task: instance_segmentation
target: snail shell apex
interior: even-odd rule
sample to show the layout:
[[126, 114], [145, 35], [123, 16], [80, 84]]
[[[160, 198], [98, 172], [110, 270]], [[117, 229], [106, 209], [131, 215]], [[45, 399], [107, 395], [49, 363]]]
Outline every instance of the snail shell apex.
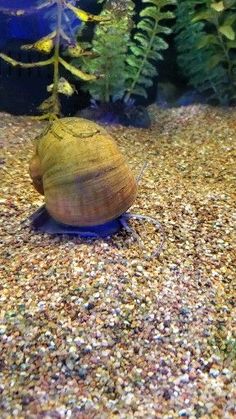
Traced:
[[60, 223], [79, 226], [99, 225], [116, 218], [127, 210], [132, 204], [136, 196], [137, 188], [136, 181], [121, 152], [113, 139], [104, 128], [93, 122], [82, 118], [65, 118], [55, 121], [45, 135], [41, 137], [38, 143], [36, 153], [30, 163], [30, 173], [35, 187], [40, 193], [44, 192], [46, 208], [52, 217]]

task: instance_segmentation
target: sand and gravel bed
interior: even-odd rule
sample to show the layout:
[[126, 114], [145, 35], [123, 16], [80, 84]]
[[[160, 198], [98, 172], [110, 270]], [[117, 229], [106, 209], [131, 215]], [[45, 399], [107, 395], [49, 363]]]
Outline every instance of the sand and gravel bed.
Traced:
[[104, 240], [87, 241], [67, 236], [50, 236], [32, 231], [26, 218], [40, 206], [43, 200], [32, 187], [28, 173], [28, 162], [33, 150], [32, 139], [41, 132], [45, 123], [33, 121], [29, 118], [0, 114], [0, 140], [2, 147], [0, 161], [2, 172], [0, 206], [1, 219], [0, 324], [0, 418], [103, 418], [151, 418], [169, 419], [181, 417], [196, 418], [234, 418], [236, 414], [235, 372], [236, 368], [235, 251], [235, 166], [236, 110], [197, 106], [164, 110], [151, 105], [152, 125], [150, 129], [125, 128], [119, 125], [107, 127], [117, 141], [137, 175], [146, 161], [147, 166], [142, 178], [137, 199], [131, 210], [136, 213], [156, 217], [165, 230], [165, 241], [160, 257], [150, 257], [151, 253], [161, 242], [161, 233], [147, 222], [135, 221], [130, 222], [142, 239], [143, 246], [125, 231]]

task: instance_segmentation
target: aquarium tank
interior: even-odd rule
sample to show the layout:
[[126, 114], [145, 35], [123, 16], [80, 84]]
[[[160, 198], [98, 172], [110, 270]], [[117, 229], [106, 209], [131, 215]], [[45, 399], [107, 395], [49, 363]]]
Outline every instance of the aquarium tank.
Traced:
[[0, 0], [0, 163], [1, 183], [0, 206], [1, 225], [0, 262], [0, 417], [26, 419], [119, 419], [236, 418], [235, 401], [236, 366], [235, 299], [235, 204], [236, 84], [236, 0]]

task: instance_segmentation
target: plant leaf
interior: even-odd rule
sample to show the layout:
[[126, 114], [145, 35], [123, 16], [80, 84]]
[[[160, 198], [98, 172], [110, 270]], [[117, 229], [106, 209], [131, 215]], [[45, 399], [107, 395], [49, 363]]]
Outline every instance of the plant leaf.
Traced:
[[36, 42], [33, 44], [22, 45], [21, 48], [21, 49], [26, 50], [34, 49], [36, 50], [47, 54], [50, 53], [53, 48], [54, 44], [54, 42], [53, 42], [56, 35], [56, 31], [54, 31], [48, 35], [47, 36], [40, 39]]
[[84, 22], [94, 21], [95, 22], [103, 22], [110, 21], [110, 18], [106, 16], [93, 15], [89, 13], [88, 13], [81, 9], [76, 7], [71, 4], [67, 2], [65, 4], [68, 9], [72, 10], [75, 15], [81, 20]]
[[232, 27], [228, 25], [223, 25], [219, 27], [219, 31], [228, 39], [233, 41], [235, 38], [235, 33]]
[[48, 65], [53, 63], [53, 57], [50, 58], [50, 59], [43, 61], [36, 62], [30, 63], [26, 63], [15, 60], [12, 58], [3, 53], [0, 53], [0, 58], [1, 58], [5, 61], [14, 66], [16, 66], [18, 65], [22, 67], [27, 68], [40, 67]]
[[159, 11], [157, 7], [151, 6], [153, 7], [147, 7], [140, 12], [140, 16], [143, 17], [147, 16], [152, 18], [156, 20], [156, 19], [159, 18], [159, 14], [160, 15]]
[[140, 42], [141, 45], [145, 48], [149, 47], [148, 46], [148, 40], [140, 33], [138, 33], [134, 35], [134, 39]]
[[220, 12], [224, 10], [225, 9], [224, 2], [222, 1], [218, 1], [220, 2], [215, 2], [210, 5], [210, 7], [218, 12]]
[[96, 78], [96, 76], [89, 74], [83, 72], [74, 66], [68, 63], [60, 57], [59, 56], [59, 61], [69, 72], [83, 80], [88, 81], [95, 80]]
[[236, 13], [229, 13], [224, 20], [223, 25], [228, 25], [232, 26], [236, 20]]
[[141, 56], [141, 58], [144, 54], [144, 52], [143, 47], [140, 47], [135, 45], [131, 45], [130, 49], [135, 56]]
[[[72, 96], [76, 90], [74, 85], [70, 84], [64, 77], [61, 77], [58, 82], [57, 90], [59, 94], [60, 93], [63, 94], [67, 96]], [[52, 82], [52, 84], [47, 86], [47, 91], [52, 93], [54, 84]]]
[[194, 16], [191, 20], [191, 22], [195, 23], [196, 22], [203, 20], [211, 21], [212, 19], [212, 12], [210, 10], [206, 10], [206, 11], [199, 12], [194, 15]]
[[72, 57], [79, 57], [83, 54], [83, 50], [80, 45], [77, 44], [76, 46], [70, 47], [67, 48], [68, 55]]
[[207, 62], [207, 65], [208, 69], [212, 69], [218, 65], [222, 60], [222, 55], [218, 54], [213, 55]]
[[197, 48], [200, 49], [211, 44], [218, 44], [218, 42], [217, 38], [213, 34], [205, 35], [203, 34], [200, 39], [200, 40], [197, 45]]
[[126, 61], [130, 66], [138, 69], [141, 64], [142, 60], [141, 59], [137, 59], [137, 57], [130, 55], [132, 56], [128, 56], [126, 60]]
[[148, 96], [146, 90], [142, 87], [137, 85], [134, 89], [132, 93], [142, 96], [145, 98], [149, 97]]
[[226, 43], [228, 49], [236, 49], [236, 40], [232, 41], [228, 41], [227, 44]]
[[53, 95], [51, 95], [46, 99], [37, 107], [40, 112], [45, 114], [39, 119], [52, 119], [56, 118], [57, 115], [60, 115], [60, 103], [57, 96]]

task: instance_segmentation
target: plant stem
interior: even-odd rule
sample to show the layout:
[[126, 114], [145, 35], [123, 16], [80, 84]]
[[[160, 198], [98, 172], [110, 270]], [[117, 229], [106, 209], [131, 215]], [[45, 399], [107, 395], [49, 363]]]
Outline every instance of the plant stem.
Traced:
[[228, 49], [226, 48], [225, 43], [222, 36], [220, 32], [218, 30], [218, 38], [222, 47], [227, 63], [228, 67], [228, 72], [229, 78], [232, 83], [234, 82], [232, 72], [232, 68], [233, 66], [230, 58], [229, 55]]
[[219, 40], [219, 43], [223, 51], [227, 64], [227, 71], [230, 83], [234, 86], [235, 81], [234, 78], [232, 71], [233, 67], [233, 64], [231, 60], [229, 55], [229, 51], [226, 45], [225, 44], [223, 37], [219, 30], [219, 20], [217, 16], [214, 20], [214, 23], [216, 27], [218, 40]]
[[54, 54], [53, 58], [54, 64], [53, 86], [52, 94], [53, 104], [53, 115], [51, 116], [55, 116], [58, 115], [59, 111], [58, 87], [59, 79], [59, 64], [60, 42], [60, 32], [62, 16], [63, 5], [62, 4], [63, 0], [57, 0], [57, 17], [56, 34], [55, 41]]
[[105, 103], [109, 103], [110, 97], [110, 88], [109, 84], [110, 64], [110, 58], [109, 56], [107, 62], [106, 60], [105, 69], [105, 84], [104, 101]]
[[155, 38], [158, 22], [156, 19], [152, 35], [150, 39], [149, 45], [144, 56], [141, 64], [137, 73], [136, 74], [135, 78], [132, 83], [125, 96], [124, 100], [126, 103], [129, 99], [133, 91], [136, 84], [137, 84], [141, 74], [144, 66], [147, 60], [153, 44], [153, 42]]

